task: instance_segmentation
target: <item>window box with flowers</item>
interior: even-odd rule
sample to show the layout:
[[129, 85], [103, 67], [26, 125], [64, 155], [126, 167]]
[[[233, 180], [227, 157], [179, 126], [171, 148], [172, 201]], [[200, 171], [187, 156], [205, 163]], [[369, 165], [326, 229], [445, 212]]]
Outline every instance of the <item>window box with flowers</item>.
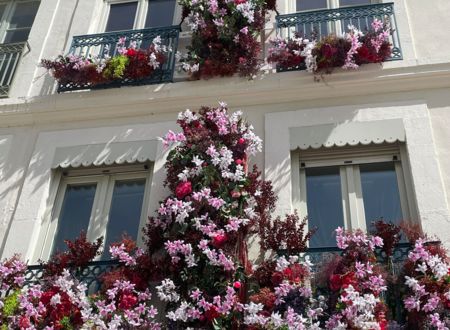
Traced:
[[178, 41], [179, 27], [175, 26], [112, 32], [74, 37], [69, 54], [65, 56], [61, 55], [54, 60], [44, 59], [40, 64], [49, 71], [58, 82], [58, 92], [88, 89], [93, 89], [157, 83], [172, 81], [175, 63], [175, 55]]

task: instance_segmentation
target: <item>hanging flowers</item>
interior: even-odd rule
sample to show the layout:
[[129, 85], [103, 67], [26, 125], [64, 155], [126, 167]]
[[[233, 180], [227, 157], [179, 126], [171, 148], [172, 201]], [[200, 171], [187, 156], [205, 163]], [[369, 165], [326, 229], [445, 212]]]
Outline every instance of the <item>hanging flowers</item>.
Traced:
[[320, 40], [309, 40], [297, 35], [293, 39], [286, 40], [278, 38], [270, 41], [271, 45], [269, 51], [268, 62], [276, 64], [280, 70], [286, 70], [304, 67], [309, 72], [316, 74], [325, 73], [331, 73], [334, 68], [339, 67], [346, 69], [356, 69], [363, 64], [385, 62], [391, 55], [391, 45], [389, 41], [390, 28], [378, 20], [374, 20], [371, 25], [371, 30], [364, 34], [355, 27], [350, 25], [349, 30], [342, 38], [335, 35], [329, 35]]
[[256, 74], [262, 61], [259, 58], [261, 51], [259, 36], [264, 27], [266, 11], [275, 9], [275, 1], [258, 0], [179, 0], [180, 4], [183, 8], [183, 17], [192, 31], [192, 42], [187, 48], [187, 53], [182, 56], [181, 61], [183, 69], [191, 74], [192, 78], [209, 78], [217, 76], [230, 76], [237, 73], [242, 76], [251, 77]]

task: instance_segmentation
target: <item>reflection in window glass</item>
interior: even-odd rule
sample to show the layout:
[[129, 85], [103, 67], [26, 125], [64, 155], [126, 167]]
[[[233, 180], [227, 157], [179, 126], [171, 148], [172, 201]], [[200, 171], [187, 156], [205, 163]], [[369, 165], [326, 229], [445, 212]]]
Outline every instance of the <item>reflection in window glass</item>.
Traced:
[[173, 23], [175, 8], [175, 4], [176, 4], [175, 0], [150, 0], [148, 4], [148, 8], [146, 20], [145, 24], [145, 28], [152, 27], [171, 26]]
[[68, 185], [65, 192], [59, 218], [57, 230], [53, 246], [53, 252], [59, 251], [63, 251], [67, 248], [63, 240], [72, 240], [78, 237], [81, 231], [87, 232], [91, 215], [96, 189], [96, 183], [89, 183], [91, 184], [75, 185]]
[[109, 248], [110, 244], [121, 240], [123, 235], [126, 234], [136, 241], [138, 235], [145, 188], [145, 179], [136, 180], [116, 181], [114, 187], [109, 216], [105, 240], [103, 258], [109, 259]]
[[298, 11], [302, 11], [318, 9], [323, 9], [327, 8], [327, 0], [297, 0], [296, 3], [296, 10]]
[[387, 163], [377, 163], [360, 165], [361, 180], [365, 214], [367, 228], [370, 229], [372, 222], [381, 218], [388, 222], [399, 223], [402, 219], [402, 215], [399, 190], [394, 162], [389, 162]]
[[308, 222], [310, 228], [318, 227], [310, 242], [310, 247], [328, 247], [336, 245], [334, 230], [339, 226], [344, 227], [342, 201], [340, 171], [338, 167], [323, 167], [321, 168], [314, 168], [306, 169], [306, 174]]
[[352, 6], [365, 5], [371, 4], [372, 1], [370, 0], [339, 0], [339, 3], [340, 7], [348, 6]]
[[3, 41], [5, 43], [23, 42], [27, 40], [36, 15], [37, 11], [39, 7], [39, 2], [36, 1], [32, 2], [20, 2], [15, 5], [13, 14], [12, 14], [5, 37]]
[[125, 3], [114, 4], [110, 5], [110, 10], [105, 32], [117, 31], [124, 30], [129, 30], [134, 28], [134, 25], [138, 2], [129, 2]]

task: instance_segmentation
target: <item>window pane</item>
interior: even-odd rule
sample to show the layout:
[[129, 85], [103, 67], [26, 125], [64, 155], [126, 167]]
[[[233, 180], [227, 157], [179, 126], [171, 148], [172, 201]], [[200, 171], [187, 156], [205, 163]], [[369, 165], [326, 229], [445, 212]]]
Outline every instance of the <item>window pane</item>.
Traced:
[[154, 27], [169, 26], [173, 25], [173, 21], [175, 8], [175, 4], [176, 4], [175, 0], [150, 0], [148, 4], [148, 10], [145, 25], [145, 27]]
[[91, 215], [96, 190], [96, 186], [95, 182], [90, 184], [76, 185], [68, 185], [66, 189], [59, 217], [57, 231], [53, 246], [53, 252], [58, 251], [63, 251], [67, 248], [63, 240], [72, 240], [78, 237], [82, 231], [87, 231]]
[[302, 11], [318, 9], [323, 9], [327, 8], [327, 0], [296, 0], [296, 7], [297, 11]]
[[30, 27], [32, 26], [37, 11], [39, 7], [39, 2], [35, 1], [33, 2], [17, 3], [9, 25], [9, 29], [17, 28]]
[[107, 259], [110, 257], [109, 250], [110, 244], [121, 240], [124, 233], [136, 240], [138, 235], [145, 187], [145, 179], [141, 179], [137, 180], [132, 180], [116, 181], [114, 187], [109, 216], [105, 241], [103, 258]]
[[2, 18], [5, 12], [6, 6], [6, 4], [0, 4], [0, 19]]
[[112, 4], [110, 7], [110, 10], [106, 28], [105, 31], [108, 32], [113, 31], [128, 30], [133, 29], [136, 15], [137, 6], [137, 2], [131, 2], [127, 3]]
[[339, 1], [340, 7], [347, 6], [351, 6], [366, 5], [371, 4], [372, 1], [370, 0], [341, 0]]
[[26, 28], [28, 29], [13, 30], [9, 31], [8, 30], [5, 36], [4, 43], [14, 43], [27, 41], [29, 33], [30, 33], [30, 28]]
[[377, 163], [360, 165], [361, 180], [365, 213], [367, 228], [370, 230], [372, 222], [381, 218], [388, 222], [399, 223], [402, 219], [402, 215], [399, 190], [398, 187], [397, 178], [394, 162], [389, 162], [387, 163]]
[[306, 170], [307, 202], [308, 218], [309, 228], [317, 227], [317, 231], [310, 241], [310, 247], [325, 247], [336, 246], [334, 231], [338, 226], [344, 227], [341, 188], [341, 183], [339, 167], [324, 167], [307, 169]]

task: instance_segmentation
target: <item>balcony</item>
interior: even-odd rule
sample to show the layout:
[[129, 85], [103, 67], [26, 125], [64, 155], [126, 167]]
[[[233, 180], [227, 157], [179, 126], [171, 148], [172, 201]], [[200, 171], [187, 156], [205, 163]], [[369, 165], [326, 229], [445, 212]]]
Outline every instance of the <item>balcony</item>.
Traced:
[[[291, 14], [279, 15], [276, 18], [277, 35], [282, 38], [291, 38], [298, 34], [303, 37], [311, 39], [314, 38], [318, 40], [331, 34], [339, 36], [343, 35], [347, 30], [349, 25], [353, 25], [363, 32], [369, 30], [372, 22], [377, 19], [391, 27], [391, 34], [389, 40], [392, 45], [392, 52], [390, 60], [401, 60], [402, 56], [399, 35], [394, 12], [394, 3], [383, 3], [360, 6], [344, 7], [340, 8], [299, 12]], [[304, 64], [297, 67], [287, 69], [277, 68], [277, 71], [282, 71], [301, 70], [305, 69]]]
[[0, 98], [8, 97], [9, 91], [17, 68], [20, 62], [26, 43], [22, 42], [20, 43], [0, 44]]
[[168, 51], [164, 62], [160, 68], [154, 70], [151, 75], [145, 78], [136, 80], [127, 78], [93, 86], [89, 84], [81, 84], [69, 81], [59, 84], [57, 92], [61, 92], [90, 89], [99, 89], [126, 86], [135, 85], [158, 84], [159, 83], [172, 82], [175, 68], [175, 55], [177, 51], [180, 26], [169, 26], [171, 27], [149, 28], [138, 30], [131, 30], [77, 36], [73, 37], [73, 40], [68, 54], [82, 56], [86, 58], [93, 57], [104, 58], [106, 54], [114, 57], [117, 53], [117, 43], [120, 38], [125, 38], [128, 46], [131, 42], [135, 42], [138, 49], [145, 49], [149, 47], [154, 39], [158, 36], [161, 38], [161, 45], [167, 47]]

